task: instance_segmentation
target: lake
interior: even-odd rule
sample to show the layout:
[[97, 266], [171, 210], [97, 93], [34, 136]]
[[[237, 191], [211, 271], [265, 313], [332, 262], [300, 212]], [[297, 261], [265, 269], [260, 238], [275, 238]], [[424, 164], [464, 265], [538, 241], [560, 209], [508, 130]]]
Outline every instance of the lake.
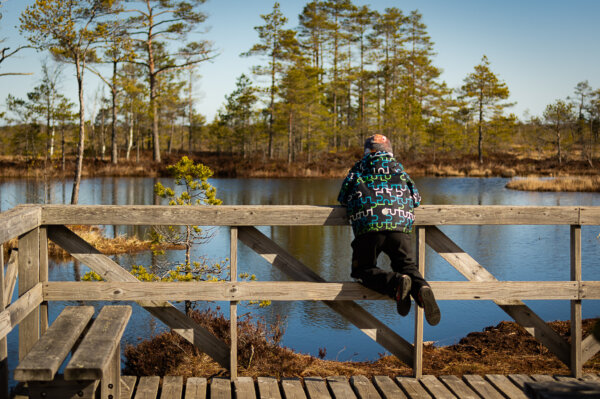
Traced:
[[[442, 226], [442, 230], [499, 280], [518, 281], [561, 281], [570, 279], [570, 226]], [[266, 308], [241, 303], [238, 314], [249, 313], [270, 323], [279, 315], [285, 318], [286, 330], [282, 344], [299, 352], [317, 355], [320, 348], [326, 349], [328, 360], [373, 360], [386, 351], [322, 303], [310, 301], [298, 302], [274, 302]], [[600, 193], [542, 193], [512, 191], [504, 188], [508, 178], [445, 178], [419, 177], [414, 180], [423, 198], [423, 204], [581, 206], [600, 206]], [[258, 228], [328, 281], [349, 281], [352, 233], [350, 226], [304, 227], [262, 227]], [[217, 195], [226, 205], [335, 205], [341, 179], [210, 179], [217, 188]], [[490, 301], [440, 301], [442, 316], [440, 324], [434, 327], [425, 324], [424, 341], [435, 341], [437, 345], [451, 345], [471, 331], [479, 331], [509, 318], [501, 309]], [[79, 204], [154, 204], [153, 185], [159, 181], [166, 186], [174, 186], [171, 178], [98, 178], [82, 180]], [[70, 201], [71, 181], [0, 180], [0, 210], [5, 211], [21, 203], [66, 203]], [[396, 313], [395, 305], [391, 300], [360, 303], [407, 340], [412, 341], [414, 332], [414, 312], [403, 318]], [[583, 280], [600, 280], [600, 226], [583, 226], [582, 234]], [[239, 271], [254, 274], [261, 281], [280, 281], [289, 279], [241, 243], [239, 249]], [[164, 326], [135, 304], [134, 313], [124, 337], [125, 342], [134, 343], [163, 330]], [[193, 256], [218, 260], [229, 256], [229, 232], [227, 227], [215, 228], [212, 241], [195, 249]], [[427, 280], [462, 281], [466, 279], [429, 248], [426, 254], [426, 276]], [[528, 305], [546, 321], [570, 319], [570, 303], [566, 301], [526, 301]], [[59, 263], [50, 261], [50, 281], [71, 281], [79, 279], [88, 269], [72, 262]], [[156, 260], [148, 253], [114, 256], [117, 262], [126, 268], [136, 265], [149, 265]], [[105, 226], [105, 235], [132, 234], [143, 236], [149, 231], [145, 226]], [[600, 316], [600, 301], [584, 301], [583, 318]], [[14, 330], [9, 337], [11, 369], [16, 361], [16, 338]], [[198, 308], [220, 306], [224, 313], [228, 314], [228, 303], [200, 303]], [[164, 256], [170, 260], [183, 260], [183, 251], [170, 251]], [[49, 306], [52, 320], [66, 303], [53, 303]], [[382, 254], [380, 261], [382, 267], [390, 267], [387, 258]]]

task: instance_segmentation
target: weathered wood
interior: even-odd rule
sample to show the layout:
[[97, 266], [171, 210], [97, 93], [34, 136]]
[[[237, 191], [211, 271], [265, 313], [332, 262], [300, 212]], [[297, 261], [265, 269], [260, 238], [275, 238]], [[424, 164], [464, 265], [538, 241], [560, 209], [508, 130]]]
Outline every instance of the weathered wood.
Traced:
[[[570, 365], [570, 349], [568, 343], [527, 306], [520, 301], [499, 300], [494, 302], [527, 331], [556, 355], [566, 365]], [[436, 227], [427, 227], [427, 243], [437, 252], [462, 274], [470, 280], [479, 281], [497, 281], [496, 278], [465, 252]]]
[[552, 377], [554, 376], [543, 374], [534, 374], [530, 376], [534, 381], [554, 381], [556, 380]]
[[529, 382], [533, 382], [534, 381], [532, 377], [524, 374], [508, 374], [507, 377], [516, 385], [521, 389], [524, 390], [525, 388], [525, 384]]
[[571, 376], [563, 375], [556, 375], [554, 376], [555, 380], [565, 382], [576, 382], [579, 380], [576, 378]]
[[[413, 371], [413, 376], [416, 378], [421, 378], [423, 374], [423, 341], [424, 319], [424, 314], [423, 309], [415, 304], [415, 323], [414, 342], [413, 346], [414, 350]], [[426, 238], [425, 240], [426, 231], [424, 227], [417, 227], [416, 231], [417, 241], [417, 263], [419, 271], [422, 276], [425, 276], [425, 272]]]
[[160, 377], [156, 376], [142, 376], [139, 380], [136, 390], [134, 399], [155, 399], [157, 398], [160, 380]]
[[356, 396], [353, 391], [346, 377], [339, 376], [335, 376], [326, 378], [329, 388], [333, 395], [333, 398], [338, 399], [344, 398], [345, 399], [356, 399]]
[[28, 384], [29, 390], [29, 398], [50, 398], [73, 399], [92, 399], [96, 397], [95, 394], [98, 385], [98, 381], [65, 381], [62, 375], [57, 375], [54, 381], [33, 381]]
[[82, 380], [86, 379], [91, 380], [103, 378], [112, 360], [128, 321], [131, 314], [131, 306], [124, 306], [113, 305], [103, 307], [70, 360], [65, 369], [65, 379], [70, 380]]
[[326, 383], [321, 377], [305, 377], [304, 382], [309, 399], [331, 399]]
[[215, 377], [211, 379], [210, 388], [210, 399], [231, 399], [232, 397], [231, 387], [231, 383], [229, 379], [221, 378], [217, 378]]
[[439, 380], [444, 383], [447, 388], [457, 397], [461, 399], [480, 399], [480, 396], [475, 392], [461, 379], [454, 375], [447, 375], [443, 376], [439, 376]]
[[[377, 342], [407, 364], [412, 366], [413, 360], [413, 350], [412, 345], [356, 303], [351, 301], [324, 301], [324, 303], [360, 329], [368, 336]], [[255, 228], [251, 227], [240, 227], [238, 232], [240, 241], [255, 251], [270, 263], [296, 280], [302, 280], [316, 282], [325, 282], [325, 280]]]
[[600, 384], [595, 382], [587, 381], [579, 381], [574, 381], [567, 382], [547, 381], [526, 383], [526, 392], [528, 393], [528, 397], [536, 399], [592, 399], [600, 397]]
[[[153, 301], [139, 301], [141, 305], [154, 316], [158, 318], [183, 337], [207, 354], [224, 367], [229, 368], [229, 347], [205, 329], [167, 302]], [[47, 229], [49, 238], [101, 276], [106, 281], [140, 282], [134, 277], [111, 259], [101, 253], [70, 230], [62, 226], [52, 226]]]
[[17, 279], [18, 269], [18, 249], [13, 248], [6, 268], [6, 273], [4, 286], [5, 288], [3, 297], [5, 306], [7, 306], [11, 303], [15, 288]]
[[36, 205], [20, 205], [5, 212], [0, 213], [0, 239], [0, 243], [8, 242], [11, 239], [22, 235], [36, 228], [40, 225], [42, 211], [40, 206]]
[[259, 395], [261, 399], [281, 399], [281, 395], [280, 393], [277, 379], [270, 377], [257, 377], [257, 383]]
[[[48, 246], [47, 231], [46, 227], [42, 226], [39, 230], [39, 281], [43, 283], [48, 281], [49, 272], [48, 267]], [[43, 302], [40, 306], [40, 334], [44, 334], [48, 327], [48, 302]]]
[[94, 313], [94, 306], [67, 306], [59, 315], [51, 326], [46, 332], [36, 343], [24, 359], [19, 363], [14, 372], [14, 379], [18, 381], [52, 381], [61, 365], [67, 356], [92, 317]]
[[381, 394], [383, 399], [407, 399], [407, 397], [397, 384], [388, 376], [373, 376], [373, 382], [375, 386]]
[[[23, 295], [29, 290], [39, 283], [39, 228], [36, 228], [19, 237], [18, 242], [19, 252], [18, 288], [19, 296]], [[35, 307], [20, 323], [19, 334], [19, 360], [22, 360], [39, 338], [39, 307]]]
[[183, 376], [164, 376], [162, 386], [161, 392], [160, 399], [181, 399], [183, 391]]
[[401, 387], [409, 398], [414, 399], [430, 399], [431, 397], [427, 391], [420, 383], [418, 379], [407, 377], [396, 377], [396, 381]]
[[435, 398], [441, 397], [451, 399], [456, 397], [442, 382], [432, 375], [424, 375], [420, 380], [429, 393]]
[[[230, 301], [230, 340], [231, 344], [230, 349], [230, 375], [233, 382], [237, 378], [238, 370], [237, 372], [238, 360], [238, 335], [237, 322], [238, 318], [237, 311], [237, 301]], [[233, 284], [237, 281], [238, 267], [237, 268], [238, 238], [238, 232], [237, 227], [230, 227], [230, 280]]]
[[589, 334], [582, 342], [582, 359], [583, 365], [596, 354], [600, 349], [600, 344], [592, 334]]
[[464, 375], [463, 379], [469, 387], [470, 387], [483, 398], [488, 399], [504, 399], [504, 396], [497, 390], [487, 381], [483, 377], [479, 375]]
[[359, 399], [380, 399], [381, 397], [373, 384], [367, 377], [359, 375], [360, 376], [353, 376], [350, 378], [350, 382], [358, 398]]
[[[0, 340], [0, 399], [8, 399], [9, 395], [9, 377], [8, 354], [7, 338], [3, 336]], [[7, 305], [7, 301], [4, 299], [6, 290], [5, 286], [4, 259], [4, 253], [3, 246], [0, 242], [0, 312], [4, 311]]]
[[234, 390], [236, 399], [256, 399], [256, 391], [253, 378], [251, 377], [237, 377], [233, 382]]
[[2, 312], [0, 314], [0, 338], [5, 337], [15, 327], [23, 321], [29, 314], [36, 309], [43, 300], [43, 288], [41, 283], [38, 283], [37, 285], [28, 291]]
[[587, 373], [582, 375], [581, 379], [585, 381], [591, 381], [600, 382], [600, 376], [599, 376], [596, 374], [591, 374]]
[[523, 391], [518, 387], [511, 382], [507, 377], [503, 375], [489, 374], [484, 377], [499, 391], [505, 396], [510, 399], [527, 399], [527, 397]]
[[[571, 312], [571, 338], [570, 367], [572, 375], [577, 378], [581, 377], [583, 365], [582, 348], [582, 304], [581, 300], [573, 300], [570, 302]], [[570, 248], [571, 270], [571, 280], [580, 283], [582, 279], [581, 238], [581, 226], [570, 226]]]
[[[389, 297], [375, 292], [356, 282], [309, 282], [263, 281], [241, 282], [128, 282], [49, 282], [44, 284], [44, 299], [48, 301], [66, 301], [83, 300], [106, 301], [182, 301], [186, 300], [197, 301], [225, 301], [271, 300], [278, 301], [318, 300], [328, 301], [375, 300], [389, 300]], [[509, 298], [514, 299], [521, 298], [529, 300], [553, 300], [578, 298], [578, 283], [569, 281], [557, 282], [531, 281], [450, 282], [432, 281], [431, 286], [438, 300], [496, 300]]]
[[121, 383], [120, 344], [120, 336], [117, 344], [102, 373], [102, 378], [100, 381], [100, 398], [119, 398], [121, 393]]
[[281, 387], [283, 394], [284, 399], [307, 399], [306, 395], [303, 388], [302, 383], [298, 378], [283, 378], [281, 381]]
[[119, 399], [131, 399], [133, 396], [134, 391], [137, 380], [137, 376], [121, 376], [121, 394]]
[[207, 382], [206, 378], [196, 377], [191, 377], [187, 379], [186, 384], [185, 395], [185, 399], [206, 399], [207, 387]]
[[[30, 229], [40, 224], [56, 225], [71, 224], [100, 225], [124, 224], [133, 225], [218, 225], [241, 226], [272, 225], [347, 225], [346, 209], [339, 206], [285, 205], [229, 205], [189, 207], [185, 206], [103, 205], [41, 205], [41, 218], [35, 220]], [[500, 205], [483, 206], [463, 205], [423, 205], [415, 210], [415, 225], [553, 225], [600, 224], [597, 207], [508, 206]], [[29, 211], [39, 210], [39, 206]]]

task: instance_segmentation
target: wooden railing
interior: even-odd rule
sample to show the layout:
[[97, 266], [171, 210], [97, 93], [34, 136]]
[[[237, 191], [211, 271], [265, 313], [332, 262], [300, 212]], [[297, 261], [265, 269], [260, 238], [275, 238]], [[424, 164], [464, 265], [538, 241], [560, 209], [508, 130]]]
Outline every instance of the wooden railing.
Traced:
[[[167, 301], [229, 300], [232, 320], [237, 318], [237, 302], [244, 300], [276, 300], [280, 301], [321, 300], [393, 354], [413, 368], [415, 377], [422, 376], [423, 334], [423, 312], [416, 310], [414, 343], [408, 342], [360, 306], [353, 300], [382, 300], [387, 298], [354, 282], [328, 282], [253, 226], [312, 225], [327, 226], [348, 224], [344, 208], [331, 206], [102, 206], [24, 205], [0, 214], [0, 244], [18, 237], [18, 247], [0, 275], [0, 356], [6, 369], [6, 335], [19, 323], [19, 359], [25, 355], [48, 326], [47, 302], [52, 301], [74, 300], [135, 301], [229, 370], [233, 379], [237, 374], [237, 323], [231, 323], [232, 345], [228, 346], [192, 320]], [[425, 245], [430, 246], [470, 281], [463, 282], [432, 281], [431, 285], [438, 300], [492, 300], [567, 365], [575, 376], [581, 376], [583, 364], [600, 349], [600, 343], [592, 336], [582, 339], [581, 314], [582, 299], [600, 299], [600, 281], [581, 281], [581, 226], [600, 225], [600, 207], [476, 206], [422, 206], [415, 211], [419, 269], [425, 271]], [[230, 256], [231, 282], [142, 283], [111, 259], [101, 253], [64, 225], [191, 225], [230, 226], [231, 242]], [[571, 281], [499, 281], [439, 229], [439, 225], [570, 225]], [[53, 241], [102, 277], [104, 282], [48, 282], [48, 239]], [[238, 240], [249, 247], [290, 277], [292, 282], [236, 282]], [[567, 342], [521, 301], [530, 300], [571, 300], [571, 343]], [[19, 298], [10, 304], [17, 273]]]

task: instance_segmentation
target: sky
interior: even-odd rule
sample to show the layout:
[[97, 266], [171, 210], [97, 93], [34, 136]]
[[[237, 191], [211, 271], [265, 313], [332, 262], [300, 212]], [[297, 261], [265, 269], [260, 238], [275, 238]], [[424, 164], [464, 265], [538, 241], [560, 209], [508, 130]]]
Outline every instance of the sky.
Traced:
[[[596, 21], [600, 11], [600, 1], [596, 0], [502, 0], [375, 0], [369, 1], [353, 0], [356, 5], [368, 4], [373, 9], [382, 12], [389, 7], [397, 7], [406, 14], [416, 9], [421, 12], [436, 53], [433, 63], [443, 71], [441, 78], [450, 88], [459, 88], [466, 77], [486, 54], [492, 71], [507, 84], [511, 94], [508, 101], [517, 103], [507, 111], [527, 120], [528, 115], [541, 116], [546, 106], [556, 100], [572, 96], [577, 83], [587, 80], [593, 89], [600, 89], [600, 24]], [[211, 120], [224, 102], [225, 96], [234, 91], [236, 79], [243, 73], [251, 77], [251, 66], [263, 63], [259, 57], [239, 57], [259, 40], [254, 27], [264, 24], [260, 15], [271, 13], [274, 4], [273, 0], [208, 0], [201, 8], [209, 17], [202, 28], [208, 30], [196, 37], [212, 41], [218, 53], [213, 61], [202, 63], [198, 70], [201, 77], [196, 86], [197, 110]], [[49, 58], [47, 53], [24, 50], [0, 64], [0, 72], [34, 72], [31, 76], [0, 77], [0, 112], [4, 109], [8, 93], [23, 99], [41, 81], [40, 64]], [[5, 39], [0, 47], [15, 47], [26, 42], [17, 29], [19, 14], [34, 0], [0, 0], [2, 4], [0, 26], [0, 39]], [[288, 19], [287, 28], [297, 28], [299, 15], [307, 1], [280, 0], [281, 10]], [[63, 68], [61, 91], [75, 101], [76, 96], [75, 68], [66, 64]], [[85, 96], [88, 104], [103, 85], [88, 72], [86, 76]]]

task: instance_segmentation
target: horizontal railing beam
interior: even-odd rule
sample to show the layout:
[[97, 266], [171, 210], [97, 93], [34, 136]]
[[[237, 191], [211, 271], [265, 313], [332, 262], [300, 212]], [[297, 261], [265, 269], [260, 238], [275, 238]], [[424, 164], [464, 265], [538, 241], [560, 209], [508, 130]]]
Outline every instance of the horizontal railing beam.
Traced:
[[[342, 301], [359, 300], [382, 300], [390, 298], [364, 287], [361, 283], [349, 282], [323, 283], [307, 282], [146, 282], [142, 283], [128, 282], [46, 282], [43, 289], [45, 301], [78, 301], [82, 300], [107, 301], [181, 301], [185, 300], [198, 301], [235, 301], [258, 300], [288, 301], [309, 300]], [[568, 281], [471, 282], [446, 282], [432, 281], [431, 285], [438, 300], [571, 300], [580, 299], [580, 294], [585, 294], [587, 299], [600, 299], [600, 290], [581, 290], [578, 282]], [[600, 286], [600, 282], [585, 282], [589, 285]]]
[[36, 228], [40, 225], [42, 211], [41, 206], [29, 205], [21, 205], [0, 214], [0, 244], [7, 242], [12, 239], [24, 234]]
[[[107, 205], [42, 205], [42, 224], [125, 225], [206, 225], [217, 226], [221, 225], [236, 226], [287, 225], [347, 225], [346, 210], [339, 206], [284, 205], [242, 206], [233, 205], [211, 206], [201, 206]], [[536, 206], [510, 206], [496, 205], [486, 206], [464, 205], [424, 205], [415, 209], [415, 223], [419, 225], [600, 225], [600, 207]]]

